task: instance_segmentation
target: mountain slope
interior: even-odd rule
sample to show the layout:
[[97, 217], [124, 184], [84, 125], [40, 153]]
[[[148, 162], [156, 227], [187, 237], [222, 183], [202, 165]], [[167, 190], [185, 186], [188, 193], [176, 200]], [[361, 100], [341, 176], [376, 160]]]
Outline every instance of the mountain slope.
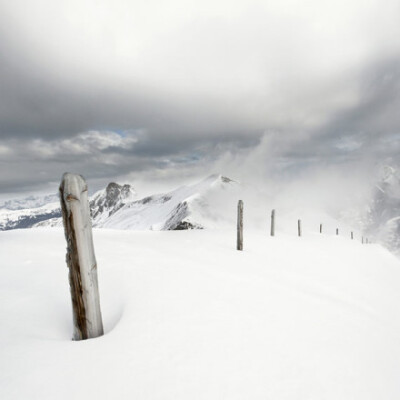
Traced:
[[26, 228], [30, 228], [38, 224], [45, 222], [54, 221], [55, 225], [60, 220], [61, 216], [61, 212], [59, 202], [53, 202], [39, 207], [23, 209], [14, 209], [0, 208], [0, 230], [22, 229]]
[[[33, 227], [58, 226], [62, 226], [61, 211], [58, 196], [54, 195], [40, 197], [29, 197], [25, 199], [9, 201], [5, 203], [3, 208], [0, 208], [0, 230], [20, 229]], [[109, 183], [106, 188], [95, 193], [90, 199], [90, 207], [93, 221], [100, 221], [107, 218], [127, 203], [134, 200], [136, 193], [130, 185], [119, 185], [115, 183]], [[45, 203], [49, 200], [53, 201], [50, 203]], [[44, 205], [38, 206], [36, 205], [44, 203]], [[28, 205], [34, 205], [30, 209]]]
[[[236, 182], [220, 175], [213, 175], [196, 184], [182, 187], [168, 193], [152, 195], [138, 200], [137, 195], [132, 186], [111, 183], [104, 189], [90, 197], [90, 204], [93, 226], [118, 229], [151, 230], [197, 229], [205, 227], [212, 227], [224, 221], [223, 210], [229, 204], [237, 199], [231, 196], [239, 186]], [[35, 227], [62, 226], [61, 214], [58, 202], [31, 209], [12, 210], [0, 209], [0, 230]], [[18, 204], [24, 204], [23, 200]]]
[[150, 196], [127, 204], [108, 218], [101, 220], [94, 219], [94, 226], [99, 227], [123, 229], [148, 230], [171, 230], [192, 229], [208, 227], [214, 227], [217, 222], [222, 222], [224, 219], [220, 209], [221, 202], [226, 205], [239, 186], [236, 182], [220, 175], [213, 175], [194, 185], [184, 186], [168, 193]]

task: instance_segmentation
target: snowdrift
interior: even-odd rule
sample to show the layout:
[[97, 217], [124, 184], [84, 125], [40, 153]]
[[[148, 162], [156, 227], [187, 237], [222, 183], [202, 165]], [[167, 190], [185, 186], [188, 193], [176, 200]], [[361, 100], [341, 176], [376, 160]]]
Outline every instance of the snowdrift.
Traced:
[[137, 400], [242, 399], [373, 399], [398, 400], [400, 396], [400, 265], [397, 259], [379, 245], [366, 245], [338, 236], [308, 234], [301, 238], [279, 234], [273, 239], [262, 231], [244, 232], [244, 252], [235, 251], [235, 231], [200, 230], [157, 232], [94, 230], [102, 310], [106, 334], [101, 338], [79, 342], [72, 342], [72, 319], [65, 256], [65, 243], [62, 230], [57, 228], [0, 231], [0, 317], [3, 325], [0, 334], [0, 399], [133, 399]]

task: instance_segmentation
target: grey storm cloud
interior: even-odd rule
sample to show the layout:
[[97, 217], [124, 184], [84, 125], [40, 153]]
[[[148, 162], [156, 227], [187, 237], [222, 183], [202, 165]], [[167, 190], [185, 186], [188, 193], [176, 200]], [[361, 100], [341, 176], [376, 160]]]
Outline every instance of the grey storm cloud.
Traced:
[[400, 29], [398, 22], [400, 6], [397, 1], [378, 2], [350, 1], [237, 1], [147, 1], [75, 0], [55, 2], [49, 0], [5, 2], [0, 0], [0, 179], [2, 193], [29, 190], [33, 186], [56, 181], [63, 172], [72, 169], [94, 179], [110, 179], [135, 171], [139, 173], [154, 170], [192, 169], [208, 171], [236, 161], [235, 153], [241, 157], [259, 155], [259, 160], [287, 160], [275, 165], [307, 165], [308, 161], [343, 163], [367, 156], [373, 158], [395, 157], [399, 149]]

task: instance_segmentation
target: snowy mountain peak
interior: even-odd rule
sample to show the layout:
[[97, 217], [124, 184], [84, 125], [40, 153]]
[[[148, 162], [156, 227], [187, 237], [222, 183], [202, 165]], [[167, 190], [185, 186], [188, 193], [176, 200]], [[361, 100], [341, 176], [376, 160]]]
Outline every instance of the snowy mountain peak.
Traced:
[[120, 185], [116, 183], [112, 182], [107, 185], [105, 192], [105, 199], [108, 205], [111, 206], [115, 205], [118, 201], [129, 200], [133, 198], [136, 194], [131, 185], [128, 184]]
[[114, 182], [110, 182], [105, 189], [98, 192], [91, 198], [90, 203], [91, 210], [92, 214], [92, 218], [95, 219], [101, 214], [106, 213], [106, 217], [111, 215], [121, 208], [127, 203], [131, 202], [135, 198], [136, 194], [132, 186], [128, 184], [120, 185]]
[[157, 194], [133, 201], [124, 205], [105, 218], [98, 218], [94, 215], [93, 225], [99, 227], [142, 230], [167, 230], [198, 229], [215, 226], [217, 221], [222, 222], [225, 208], [232, 201], [236, 201], [236, 197], [231, 195], [233, 190], [238, 187], [237, 183], [230, 179], [221, 175], [212, 175], [192, 185], [182, 186], [170, 192]]
[[230, 183], [236, 184], [237, 182], [227, 177], [220, 174], [213, 174], [209, 176], [199, 183], [208, 183], [212, 185], [215, 184], [232, 184]]
[[223, 176], [221, 176], [220, 179], [221, 179], [223, 183], [231, 183], [236, 182], [231, 179], [227, 177]]

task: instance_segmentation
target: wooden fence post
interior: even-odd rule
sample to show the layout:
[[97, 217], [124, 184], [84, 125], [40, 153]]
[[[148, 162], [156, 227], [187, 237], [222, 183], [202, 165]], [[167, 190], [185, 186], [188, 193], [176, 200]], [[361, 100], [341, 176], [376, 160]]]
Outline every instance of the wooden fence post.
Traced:
[[320, 225], [320, 232], [322, 235], [322, 222]]
[[238, 206], [237, 225], [237, 250], [243, 251], [243, 201], [239, 199]]
[[336, 235], [339, 235], [339, 230], [340, 229], [336, 228]]
[[301, 237], [302, 235], [301, 225], [301, 221], [299, 218], [298, 223], [298, 236]]
[[351, 239], [353, 240], [354, 239], [354, 235], [352, 231], [351, 233]]
[[81, 340], [98, 337], [104, 334], [100, 306], [97, 273], [97, 265], [94, 251], [87, 185], [82, 176], [75, 174], [65, 173], [62, 178], [60, 189], [60, 198], [67, 249], [66, 261], [69, 269], [69, 280], [73, 311], [74, 333], [74, 340]]
[[270, 234], [271, 236], [275, 236], [275, 210], [272, 210], [271, 215], [271, 229]]

